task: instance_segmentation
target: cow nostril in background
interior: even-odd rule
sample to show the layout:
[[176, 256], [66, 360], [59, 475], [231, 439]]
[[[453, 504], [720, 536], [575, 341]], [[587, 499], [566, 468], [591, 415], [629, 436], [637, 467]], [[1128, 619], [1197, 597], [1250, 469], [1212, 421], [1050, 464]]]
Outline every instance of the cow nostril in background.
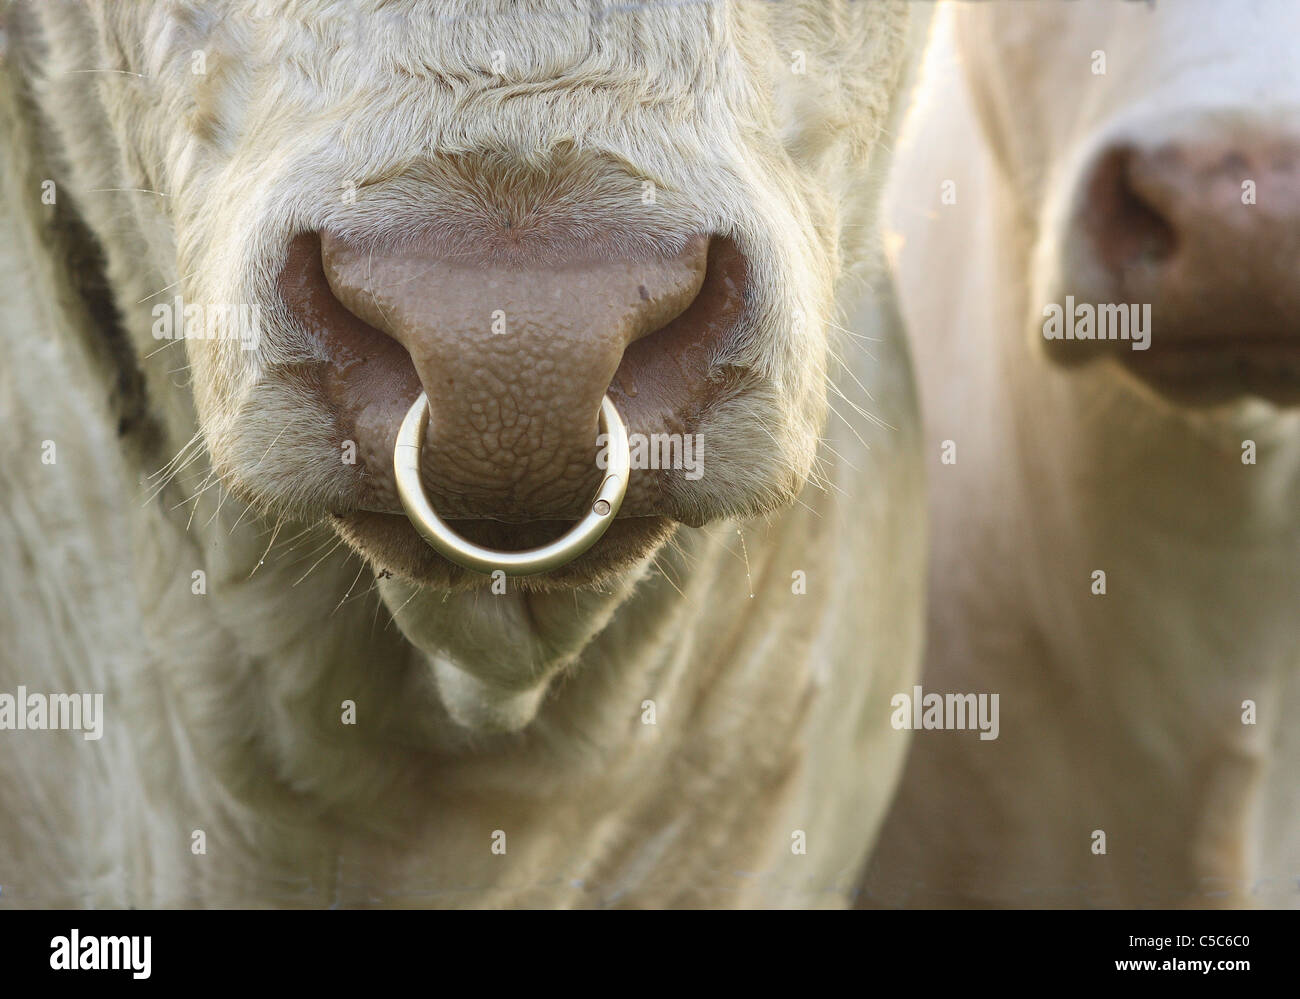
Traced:
[[1113, 273], [1119, 274], [1135, 267], [1158, 265], [1172, 256], [1176, 243], [1176, 233], [1172, 222], [1143, 190], [1135, 172], [1135, 152], [1129, 148], [1108, 153], [1094, 169], [1086, 192], [1084, 227], [1101, 262]]

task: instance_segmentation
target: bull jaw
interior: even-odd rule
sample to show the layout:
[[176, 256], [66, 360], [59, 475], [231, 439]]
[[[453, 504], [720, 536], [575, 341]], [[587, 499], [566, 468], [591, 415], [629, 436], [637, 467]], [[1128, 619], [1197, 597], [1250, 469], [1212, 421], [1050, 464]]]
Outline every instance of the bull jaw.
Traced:
[[536, 718], [552, 680], [575, 662], [632, 591], [645, 570], [620, 574], [603, 589], [542, 593], [515, 588], [502, 593], [482, 590], [451, 592], [422, 587], [395, 577], [378, 576], [377, 589], [405, 638], [422, 653], [431, 670], [447, 712], [459, 724], [474, 732], [516, 732]]

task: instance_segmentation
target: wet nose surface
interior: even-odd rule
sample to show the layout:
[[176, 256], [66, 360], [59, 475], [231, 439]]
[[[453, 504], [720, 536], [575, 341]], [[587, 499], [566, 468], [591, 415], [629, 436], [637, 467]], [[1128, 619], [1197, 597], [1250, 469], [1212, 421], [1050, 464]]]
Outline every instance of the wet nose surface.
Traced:
[[664, 327], [688, 308], [700, 289], [706, 270], [707, 240], [695, 239], [674, 256], [650, 260], [571, 259], [539, 266], [499, 266], [439, 257], [418, 250], [373, 252], [325, 234], [321, 244], [325, 276], [334, 295], [348, 311], [404, 346], [431, 404], [424, 459], [437, 470], [430, 485], [458, 504], [498, 516], [527, 515], [564, 508], [599, 480], [595, 466], [599, 406], [630, 344]]

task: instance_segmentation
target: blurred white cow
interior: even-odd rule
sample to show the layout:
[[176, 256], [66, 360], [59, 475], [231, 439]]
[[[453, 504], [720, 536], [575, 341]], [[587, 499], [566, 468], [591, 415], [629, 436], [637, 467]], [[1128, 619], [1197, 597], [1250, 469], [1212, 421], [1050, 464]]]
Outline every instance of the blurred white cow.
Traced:
[[925, 691], [999, 693], [1000, 737], [982, 742], [971, 731], [920, 731], [865, 887], [866, 902], [887, 905], [1115, 906], [1296, 904], [1300, 857], [1300, 440], [1300, 7], [1288, 0], [1087, 3], [964, 3], [943, 11], [888, 197], [903, 311], [919, 358], [934, 531]]

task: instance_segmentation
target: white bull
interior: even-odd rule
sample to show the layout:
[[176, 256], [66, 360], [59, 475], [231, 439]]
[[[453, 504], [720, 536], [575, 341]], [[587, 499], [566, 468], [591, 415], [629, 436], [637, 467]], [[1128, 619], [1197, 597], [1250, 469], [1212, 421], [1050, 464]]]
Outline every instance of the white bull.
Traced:
[[[912, 683], [918, 665], [922, 576], [919, 456], [910, 366], [879, 271], [874, 208], [910, 45], [907, 3], [649, 2], [308, 0], [297, 4], [56, 1], [9, 4], [0, 231], [0, 553], [0, 754], [0, 903], [11, 905], [837, 905], [847, 900], [900, 768], [906, 739], [887, 725], [889, 696]], [[716, 289], [743, 314], [689, 363], [718, 404], [690, 418], [707, 446], [702, 474], [635, 473], [625, 531], [563, 577], [494, 585], [432, 558], [391, 501], [393, 422], [355, 394], [380, 388], [404, 411], [422, 384], [436, 406], [491, 392], [491, 418], [470, 404], [458, 411], [462, 467], [479, 477], [439, 494], [473, 529], [507, 496], [517, 520], [563, 519], [567, 493], [529, 514], [523, 482], [538, 495], [566, 477], [544, 459], [561, 416], [594, 422], [596, 409], [557, 411], [525, 371], [498, 391], [490, 369], [454, 391], [420, 350], [437, 346], [446, 365], [515, 364], [511, 345], [573, 348], [573, 339], [534, 340], [526, 268], [565, 255], [626, 275], [637, 259], [682, 285], [661, 297], [648, 278], [622, 307], [642, 324], [690, 295], [708, 238], [744, 261], [745, 282]], [[311, 285], [349, 323], [400, 284], [366, 288], [371, 259], [396, 269], [415, 244], [469, 269], [440, 285], [483, 329], [427, 323], [424, 298], [359, 354], [285, 306], [295, 261], [334, 282]], [[575, 328], [605, 305], [606, 286], [570, 269], [547, 285]], [[49, 729], [49, 695], [80, 694], [103, 738]], [[576, 391], [581, 350], [559, 364], [540, 347], [532, 368], [558, 393]], [[413, 351], [395, 380], [347, 381], [400, 341]], [[584, 378], [631, 413], [670, 376], [629, 385]], [[168, 339], [193, 305], [228, 322], [199, 323], [213, 337]], [[497, 310], [518, 339], [491, 338]], [[524, 427], [513, 449], [482, 445]], [[513, 312], [491, 298], [509, 284]], [[878, 343], [839, 338], [839, 325]]]

